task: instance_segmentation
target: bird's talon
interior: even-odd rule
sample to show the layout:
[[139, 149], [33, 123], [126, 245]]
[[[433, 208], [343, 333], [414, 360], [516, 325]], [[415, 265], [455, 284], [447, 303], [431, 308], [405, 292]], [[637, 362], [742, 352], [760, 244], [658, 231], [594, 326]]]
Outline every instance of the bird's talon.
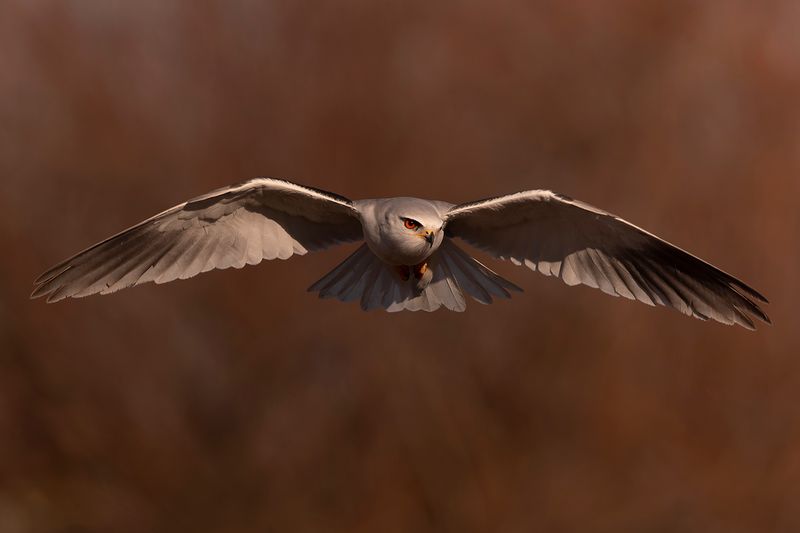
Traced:
[[428, 268], [428, 266], [427, 262], [424, 262], [414, 266], [414, 274], [415, 278], [419, 280], [423, 277], [426, 272]]

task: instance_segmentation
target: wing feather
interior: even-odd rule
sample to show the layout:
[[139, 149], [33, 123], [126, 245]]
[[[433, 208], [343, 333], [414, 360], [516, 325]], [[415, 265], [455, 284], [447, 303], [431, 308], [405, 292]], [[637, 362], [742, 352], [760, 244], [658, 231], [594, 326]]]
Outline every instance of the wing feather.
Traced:
[[363, 236], [359, 214], [351, 201], [339, 195], [278, 179], [258, 178], [241, 184], [217, 190], [169, 209], [87, 249], [49, 269], [36, 280], [32, 298], [46, 297], [48, 302], [100, 293], [107, 294], [123, 288], [148, 282], [163, 283], [178, 279], [184, 279], [212, 269], [241, 268], [247, 264], [256, 264], [265, 259], [286, 258], [322, 249], [335, 244], [360, 240]]
[[545, 275], [557, 276], [569, 285], [582, 284], [599, 289], [610, 295], [619, 295], [648, 304], [672, 307], [685, 314], [704, 320], [710, 318], [726, 324], [738, 324], [754, 330], [753, 316], [770, 324], [769, 318], [759, 305], [768, 301], [759, 292], [729, 274], [612, 214], [576, 200], [544, 190], [518, 193], [455, 206], [445, 215], [446, 233], [452, 237], [458, 237], [496, 257], [524, 265]]

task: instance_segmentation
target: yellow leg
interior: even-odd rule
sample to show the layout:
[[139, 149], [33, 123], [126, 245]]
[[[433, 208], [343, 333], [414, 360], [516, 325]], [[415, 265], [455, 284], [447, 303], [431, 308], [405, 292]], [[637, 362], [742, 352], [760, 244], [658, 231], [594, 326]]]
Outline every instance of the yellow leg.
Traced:
[[428, 268], [428, 266], [427, 262], [424, 262], [414, 266], [414, 274], [415, 278], [419, 280], [423, 277], [426, 272]]

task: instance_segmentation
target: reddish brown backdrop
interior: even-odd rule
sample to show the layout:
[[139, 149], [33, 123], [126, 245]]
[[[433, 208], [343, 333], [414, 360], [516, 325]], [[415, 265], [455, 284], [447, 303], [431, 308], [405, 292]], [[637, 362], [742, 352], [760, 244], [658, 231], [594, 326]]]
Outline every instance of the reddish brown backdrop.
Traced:
[[[796, 307], [800, 261], [800, 10], [796, 1], [394, 1], [344, 0], [339, 2], [7, 0], [0, 5], [0, 475], [0, 532], [324, 532], [530, 532], [790, 532], [800, 530], [800, 339]], [[67, 255], [175, 203], [217, 187], [261, 175], [287, 177], [355, 198], [408, 194], [456, 202], [529, 188], [551, 188], [618, 213], [740, 276], [770, 297], [775, 326], [750, 333], [564, 285], [508, 264], [496, 268], [527, 291], [511, 301], [469, 307], [466, 313], [402, 314], [362, 313], [357, 306], [318, 300], [304, 290], [353, 247], [52, 306], [27, 299], [35, 275]]]

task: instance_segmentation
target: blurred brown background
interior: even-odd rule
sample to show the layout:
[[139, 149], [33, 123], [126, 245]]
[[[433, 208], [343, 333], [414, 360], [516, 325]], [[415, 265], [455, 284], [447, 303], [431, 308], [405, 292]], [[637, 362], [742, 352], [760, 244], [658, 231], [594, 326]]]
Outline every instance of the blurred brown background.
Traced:
[[[0, 532], [287, 532], [473, 532], [800, 532], [800, 338], [795, 308], [800, 264], [800, 3], [786, 1], [392, 1], [346, 0], [338, 2], [6, 0], [0, 5], [0, 358]], [[530, 188], [551, 188], [620, 214], [736, 274], [769, 296], [774, 326], [750, 333], [561, 284], [512, 265], [495, 266], [527, 292], [491, 306], [470, 305], [466, 313], [403, 314], [362, 313], [357, 306], [319, 300], [303, 291], [354, 247], [56, 305], [27, 300], [34, 277], [62, 258], [171, 205], [214, 188], [260, 175], [286, 177], [356, 198], [406, 194], [457, 202]]]

